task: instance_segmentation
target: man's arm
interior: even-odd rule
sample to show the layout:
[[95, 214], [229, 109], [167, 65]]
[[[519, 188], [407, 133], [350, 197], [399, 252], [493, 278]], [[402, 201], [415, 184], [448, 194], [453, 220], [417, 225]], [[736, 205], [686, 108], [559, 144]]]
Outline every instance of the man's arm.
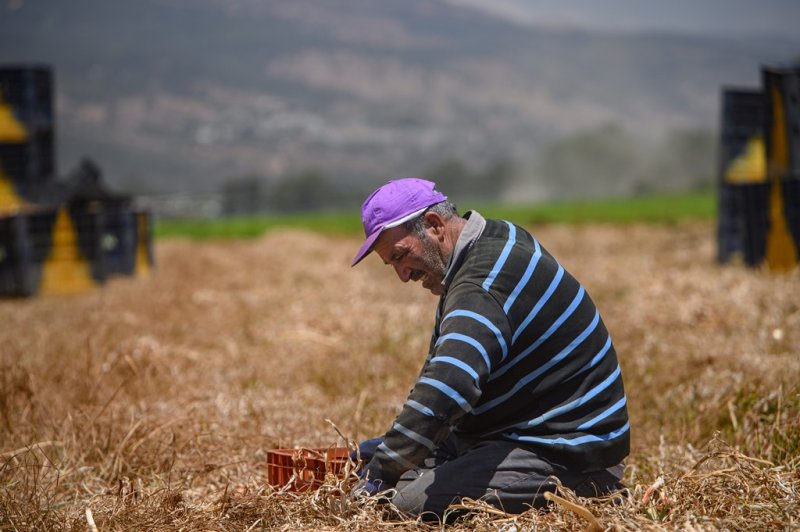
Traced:
[[368, 478], [377, 479], [392, 487], [403, 472], [417, 468], [437, 445], [445, 439], [461, 418], [469, 413], [481, 398], [481, 388], [492, 369], [506, 357], [510, 338], [508, 322], [502, 309], [489, 293], [475, 285], [464, 283], [454, 287], [447, 296], [440, 326], [440, 335], [434, 346], [432, 354], [403, 407], [367, 467]]

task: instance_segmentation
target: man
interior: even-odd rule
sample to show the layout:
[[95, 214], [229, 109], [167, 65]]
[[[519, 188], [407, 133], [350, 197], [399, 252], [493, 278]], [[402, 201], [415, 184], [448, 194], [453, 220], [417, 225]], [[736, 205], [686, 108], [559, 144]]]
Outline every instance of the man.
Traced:
[[611, 339], [592, 300], [581, 285], [525, 230], [506, 221], [485, 219], [474, 210], [459, 218], [453, 206], [431, 181], [409, 178], [388, 182], [368, 197], [361, 208], [366, 239], [352, 262], [354, 266], [373, 250], [404, 281], [420, 281], [423, 287], [440, 296], [429, 353], [417, 381], [397, 418], [383, 437], [361, 444], [362, 459], [369, 460], [362, 471], [361, 489], [371, 494], [394, 487], [393, 504], [408, 514], [442, 519], [448, 506], [465, 497], [484, 500], [513, 514], [545, 505], [544, 491], [555, 491], [555, 478], [581, 496], [605, 495], [621, 487], [622, 462], [629, 452], [629, 424], [620, 369]]

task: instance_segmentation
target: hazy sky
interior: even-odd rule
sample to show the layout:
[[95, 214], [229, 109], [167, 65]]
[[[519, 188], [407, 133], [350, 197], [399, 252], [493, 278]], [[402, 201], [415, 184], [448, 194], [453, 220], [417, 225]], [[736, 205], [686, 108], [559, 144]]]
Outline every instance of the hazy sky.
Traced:
[[508, 17], [524, 23], [531, 23], [539, 25], [607, 30], [645, 31], [663, 31], [710, 35], [725, 35], [768, 34], [797, 37], [800, 32], [800, 0], [530, 0], [447, 0], [455, 4], [470, 5]]

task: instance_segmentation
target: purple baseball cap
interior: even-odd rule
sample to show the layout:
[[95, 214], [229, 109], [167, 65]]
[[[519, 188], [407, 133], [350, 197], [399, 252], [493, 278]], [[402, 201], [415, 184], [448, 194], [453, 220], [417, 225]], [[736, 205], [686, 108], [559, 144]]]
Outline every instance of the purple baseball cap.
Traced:
[[373, 246], [383, 230], [398, 226], [421, 214], [429, 207], [448, 198], [436, 190], [434, 182], [416, 178], [405, 178], [390, 181], [373, 192], [365, 201], [362, 206], [362, 224], [367, 238], [352, 261], [353, 267], [370, 253]]

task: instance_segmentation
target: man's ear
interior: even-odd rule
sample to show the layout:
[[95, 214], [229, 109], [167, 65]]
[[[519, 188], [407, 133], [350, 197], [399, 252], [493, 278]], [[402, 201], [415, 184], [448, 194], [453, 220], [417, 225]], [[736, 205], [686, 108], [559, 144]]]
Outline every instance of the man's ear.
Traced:
[[426, 228], [432, 231], [433, 236], [440, 237], [444, 235], [445, 221], [442, 216], [435, 212], [429, 211], [424, 214], [424, 217]]

